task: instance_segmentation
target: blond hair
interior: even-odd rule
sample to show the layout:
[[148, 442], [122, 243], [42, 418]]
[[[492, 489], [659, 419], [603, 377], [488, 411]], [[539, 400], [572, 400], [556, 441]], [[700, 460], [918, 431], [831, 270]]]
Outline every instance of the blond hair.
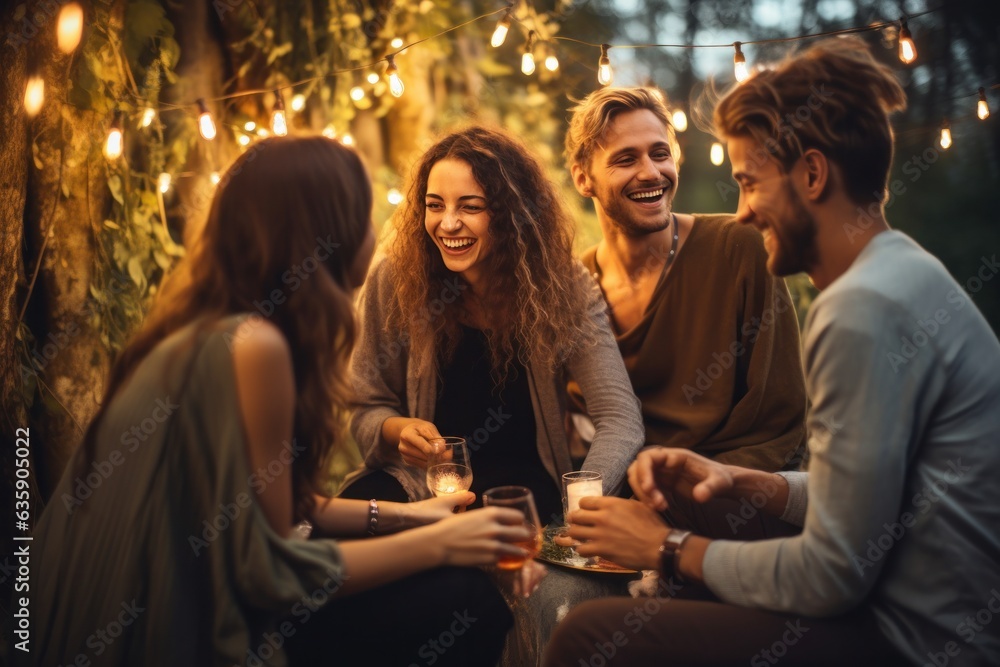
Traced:
[[763, 159], [775, 159], [786, 173], [807, 149], [817, 149], [839, 166], [847, 194], [859, 204], [884, 201], [893, 148], [889, 113], [905, 108], [906, 96], [889, 67], [876, 61], [865, 42], [853, 35], [822, 41], [803, 52], [792, 55], [773, 69], [762, 71], [729, 92], [716, 106], [713, 117], [714, 133], [723, 138], [749, 137], [760, 145]]
[[670, 148], [676, 163], [680, 160], [679, 147], [665, 96], [659, 89], [648, 87], [613, 88], [607, 87], [596, 90], [570, 110], [572, 115], [565, 140], [565, 156], [568, 168], [578, 164], [585, 169], [589, 168], [592, 157], [608, 127], [619, 113], [639, 110], [649, 110], [662, 122], [667, 131]]

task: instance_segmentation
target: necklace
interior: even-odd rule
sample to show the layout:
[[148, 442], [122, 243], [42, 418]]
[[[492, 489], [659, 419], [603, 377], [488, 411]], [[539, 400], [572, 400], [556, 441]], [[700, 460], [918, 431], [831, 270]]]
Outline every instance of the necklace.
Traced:
[[[675, 214], [671, 213], [671, 219], [672, 235], [671, 248], [669, 252], [664, 266], [658, 279], [656, 287], [658, 287], [664, 280], [667, 272], [676, 258], [679, 240], [679, 224]], [[595, 264], [596, 270], [592, 277], [597, 281], [599, 286], [603, 273], [599, 265], [596, 261], [596, 254], [595, 257]], [[603, 294], [603, 287], [601, 287], [602, 292]]]

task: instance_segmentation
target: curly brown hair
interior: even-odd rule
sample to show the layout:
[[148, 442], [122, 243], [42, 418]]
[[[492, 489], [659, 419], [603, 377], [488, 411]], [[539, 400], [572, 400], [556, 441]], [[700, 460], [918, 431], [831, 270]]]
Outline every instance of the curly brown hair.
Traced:
[[496, 378], [502, 383], [515, 359], [524, 364], [541, 363], [555, 370], [578, 346], [594, 341], [596, 333], [586, 311], [592, 285], [581, 279], [583, 269], [572, 256], [574, 225], [557, 192], [541, 166], [524, 145], [500, 129], [474, 126], [449, 134], [432, 146], [415, 165], [405, 202], [393, 218], [394, 236], [385, 244], [396, 296], [386, 327], [397, 326], [409, 335], [413, 354], [427, 362], [423, 355], [436, 353], [440, 362], [448, 362], [461, 338], [460, 322], [468, 313], [464, 289], [458, 299], [441, 299], [442, 294], [455, 293], [455, 281], [466, 287], [460, 276], [448, 270], [437, 248], [425, 229], [425, 199], [430, 171], [442, 159], [457, 159], [467, 163], [485, 195], [490, 218], [491, 252], [482, 260], [490, 289], [479, 299], [488, 320], [486, 335]]
[[[138, 365], [163, 339], [191, 322], [204, 332], [227, 315], [259, 311], [258, 303], [266, 301], [277, 291], [288, 297], [266, 315], [283, 333], [291, 349], [296, 387], [294, 437], [307, 445], [292, 468], [296, 520], [308, 517], [313, 508], [333, 449], [339, 443], [351, 395], [346, 365], [356, 336], [350, 269], [371, 228], [372, 191], [365, 168], [356, 152], [324, 137], [273, 137], [259, 142], [234, 162], [217, 188], [203, 232], [188, 255], [166, 279], [144, 324], [113, 364], [102, 405], [86, 432], [82, 466], [93, 460], [98, 425], [111, 400]], [[333, 249], [306, 279], [293, 278], [291, 269], [305, 266], [322, 244]]]

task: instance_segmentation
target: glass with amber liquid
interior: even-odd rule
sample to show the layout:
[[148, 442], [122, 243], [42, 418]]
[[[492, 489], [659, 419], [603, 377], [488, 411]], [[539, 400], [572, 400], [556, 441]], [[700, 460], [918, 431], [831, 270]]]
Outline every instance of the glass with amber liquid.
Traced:
[[542, 527], [540, 522], [532, 493], [528, 488], [521, 486], [504, 486], [488, 489], [483, 494], [483, 506], [496, 506], [512, 508], [521, 512], [524, 518], [524, 525], [529, 531], [532, 537], [526, 540], [512, 543], [529, 552], [524, 556], [501, 556], [496, 566], [501, 570], [517, 570], [523, 567], [526, 561], [536, 556], [540, 551], [542, 540]]

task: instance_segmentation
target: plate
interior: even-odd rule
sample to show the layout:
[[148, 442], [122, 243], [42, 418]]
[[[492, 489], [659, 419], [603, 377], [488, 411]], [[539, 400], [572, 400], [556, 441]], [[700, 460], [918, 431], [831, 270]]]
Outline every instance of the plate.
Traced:
[[636, 574], [636, 570], [625, 568], [603, 558], [595, 557], [590, 559], [574, 555], [570, 548], [557, 545], [553, 539], [556, 533], [561, 527], [557, 526], [549, 526], [544, 530], [542, 548], [536, 560], [550, 564], [571, 569], [589, 572], [621, 574]]

